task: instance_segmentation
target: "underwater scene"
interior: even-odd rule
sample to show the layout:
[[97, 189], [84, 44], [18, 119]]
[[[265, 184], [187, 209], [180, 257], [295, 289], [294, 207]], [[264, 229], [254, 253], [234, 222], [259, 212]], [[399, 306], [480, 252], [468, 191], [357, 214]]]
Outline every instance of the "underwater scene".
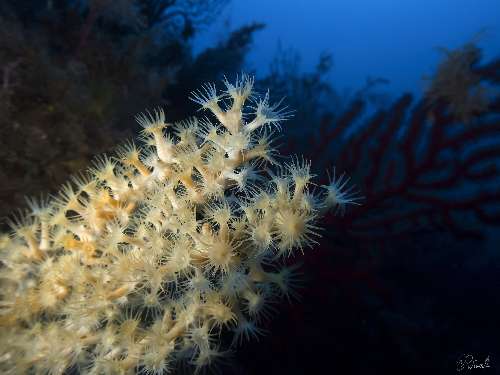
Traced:
[[293, 374], [500, 374], [500, 2], [496, 0], [287, 0], [0, 0], [0, 374], [232, 374], [236, 375]]

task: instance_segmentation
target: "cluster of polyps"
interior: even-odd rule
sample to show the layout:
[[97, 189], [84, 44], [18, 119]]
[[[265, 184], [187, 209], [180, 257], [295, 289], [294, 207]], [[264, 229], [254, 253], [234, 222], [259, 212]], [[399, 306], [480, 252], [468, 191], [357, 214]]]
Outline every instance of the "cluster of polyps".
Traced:
[[356, 197], [344, 189], [346, 179], [335, 179], [318, 195], [309, 190], [311, 175], [309, 162], [296, 158], [280, 166], [276, 161], [276, 151], [272, 145], [272, 130], [289, 115], [283, 107], [269, 104], [269, 96], [257, 97], [253, 92], [253, 79], [244, 75], [233, 84], [225, 81], [226, 90], [218, 93], [214, 85], [206, 85], [191, 98], [213, 114], [214, 118], [192, 119], [172, 125], [167, 123], [161, 110], [137, 116], [143, 128], [143, 148], [130, 143], [119, 148], [115, 156], [98, 158], [87, 173], [72, 178], [72, 182], [64, 186], [58, 196], [50, 199], [29, 200], [30, 212], [11, 219], [12, 233], [1, 237], [0, 368], [3, 373], [19, 374], [27, 372], [59, 374], [74, 366], [82, 373], [103, 374], [143, 372], [157, 374], [169, 373], [179, 363], [188, 363], [198, 370], [224, 355], [218, 340], [221, 329], [233, 330], [234, 344], [261, 333], [259, 323], [273, 312], [272, 302], [281, 296], [292, 297], [297, 281], [295, 267], [280, 266], [280, 259], [315, 243], [317, 218], [328, 208], [342, 209], [346, 203], [356, 203]]

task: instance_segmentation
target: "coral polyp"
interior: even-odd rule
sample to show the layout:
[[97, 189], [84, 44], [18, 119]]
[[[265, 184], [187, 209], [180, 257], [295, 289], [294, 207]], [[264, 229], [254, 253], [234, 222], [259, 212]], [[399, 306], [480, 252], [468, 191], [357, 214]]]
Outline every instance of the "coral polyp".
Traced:
[[[271, 132], [289, 113], [277, 105], [269, 105], [269, 94], [261, 100], [253, 92], [253, 79], [244, 75], [233, 85], [226, 82], [227, 90], [219, 93], [213, 84], [193, 94], [193, 100], [210, 113], [201, 120], [195, 118], [175, 124], [167, 124], [165, 113], [159, 109], [136, 117], [143, 129], [141, 147], [132, 142], [119, 147], [115, 155], [98, 157], [88, 171], [74, 178], [53, 199], [29, 200], [30, 211], [12, 220], [12, 233], [1, 237], [0, 367], [3, 373], [22, 373], [29, 372], [59, 374], [72, 367], [89, 374], [134, 373], [138, 371], [154, 374], [170, 373], [181, 362], [186, 362], [197, 371], [221, 358], [224, 352], [217, 333], [223, 330], [234, 331], [233, 344], [262, 333], [258, 325], [275, 311], [272, 304], [281, 297], [295, 295], [296, 268], [283, 265], [283, 258], [312, 246], [319, 237], [317, 219], [337, 204], [328, 190], [311, 193], [310, 161], [274, 164], [276, 150], [271, 145]], [[256, 111], [248, 111], [250, 101], [257, 104]]]

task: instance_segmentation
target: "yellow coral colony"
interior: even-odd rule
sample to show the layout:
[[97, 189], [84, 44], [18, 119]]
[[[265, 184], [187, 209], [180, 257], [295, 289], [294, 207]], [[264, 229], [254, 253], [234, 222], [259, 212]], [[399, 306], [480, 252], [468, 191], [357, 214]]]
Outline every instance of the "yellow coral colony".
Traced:
[[[125, 374], [132, 373], [163, 374], [173, 372], [179, 363], [186, 363], [196, 371], [220, 358], [223, 353], [218, 339], [220, 330], [233, 331], [233, 344], [261, 333], [258, 324], [272, 312], [271, 303], [281, 296], [294, 294], [295, 268], [280, 266], [280, 258], [312, 245], [317, 234], [316, 220], [328, 207], [355, 201], [337, 202], [331, 199], [332, 191], [315, 195], [310, 190], [310, 163], [297, 158], [280, 166], [276, 161], [276, 150], [272, 147], [273, 131], [289, 115], [283, 107], [269, 104], [269, 94], [260, 97], [253, 92], [253, 79], [244, 75], [233, 84], [225, 81], [226, 90], [218, 92], [214, 85], [206, 85], [191, 97], [214, 117], [194, 118], [175, 124], [167, 124], [162, 110], [136, 117], [142, 128], [143, 147], [130, 143], [120, 147], [114, 157], [99, 157], [86, 173], [73, 177], [54, 199], [28, 200], [30, 212], [11, 219], [12, 234], [0, 236], [0, 371], [5, 374], [41, 373], [60, 374], [70, 368], [89, 374]], [[337, 187], [334, 180], [327, 190]]]

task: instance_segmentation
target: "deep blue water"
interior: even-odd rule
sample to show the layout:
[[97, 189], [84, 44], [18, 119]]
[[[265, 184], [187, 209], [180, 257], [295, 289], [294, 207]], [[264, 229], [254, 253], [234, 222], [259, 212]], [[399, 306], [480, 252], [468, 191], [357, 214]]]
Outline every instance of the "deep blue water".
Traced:
[[247, 61], [249, 68], [255, 68], [259, 75], [264, 75], [268, 70], [270, 62], [276, 54], [279, 42], [285, 48], [292, 48], [300, 54], [302, 61], [301, 68], [305, 71], [313, 69], [321, 52], [326, 51], [333, 53], [335, 66], [330, 77], [333, 84], [340, 89], [347, 88], [354, 89], [364, 84], [366, 77], [383, 77], [390, 81], [389, 91], [396, 93], [407, 91], [421, 93], [423, 86], [422, 77], [432, 72], [441, 56], [436, 47], [456, 48], [475, 38], [483, 49], [486, 58], [497, 56], [500, 49], [500, 2], [496, 0], [375, 0], [254, 0], [250, 2], [245, 0], [233, 0], [212, 25], [199, 34], [194, 44], [196, 50], [210, 45], [226, 35], [227, 31], [254, 21], [265, 23], [267, 27], [255, 35], [254, 48], [250, 51]]

